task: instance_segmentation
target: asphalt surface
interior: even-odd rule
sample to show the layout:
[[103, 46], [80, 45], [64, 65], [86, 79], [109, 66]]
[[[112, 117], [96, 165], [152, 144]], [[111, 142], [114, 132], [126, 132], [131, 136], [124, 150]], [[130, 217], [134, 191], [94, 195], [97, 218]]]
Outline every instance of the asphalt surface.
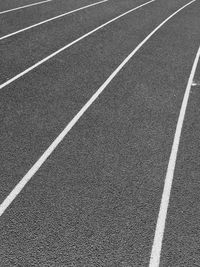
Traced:
[[[0, 267], [12, 266], [127, 267], [148, 266], [169, 157], [182, 101], [194, 59], [200, 43], [200, 2], [196, 1], [178, 14], [160, 29], [138, 52], [126, 65], [88, 110], [0, 218]], [[156, 1], [123, 17], [72, 46], [19, 79], [0, 90], [0, 204], [73, 117], [124, 59], [157, 25], [179, 8], [190, 1], [187, 0], [156, 0]], [[160, 266], [169, 267], [191, 267], [200, 266], [200, 206], [199, 202], [200, 146], [199, 138], [200, 130], [199, 116], [200, 86], [200, 62], [196, 71], [182, 132], [163, 242]], [[4, 40], [0, 41], [0, 84], [4, 82], [77, 38], [120, 14], [145, 2], [141, 0], [111, 0], [96, 6], [89, 8], [37, 27]], [[43, 20], [94, 2], [90, 1], [55, 0], [48, 3], [9, 13], [0, 16], [0, 37]], [[0, 11], [35, 2], [30, 0], [7, 1], [0, 0]]]

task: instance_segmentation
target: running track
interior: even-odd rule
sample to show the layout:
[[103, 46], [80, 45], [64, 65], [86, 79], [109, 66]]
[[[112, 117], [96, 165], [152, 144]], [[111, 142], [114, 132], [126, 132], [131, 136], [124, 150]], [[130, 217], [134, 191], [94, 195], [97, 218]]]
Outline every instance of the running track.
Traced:
[[28, 0], [0, 0], [0, 177], [0, 267], [25, 266], [74, 267], [192, 267], [200, 266], [200, 94], [200, 0], [157, 0], [153, 1], [137, 0], [54, 0], [50, 1]]

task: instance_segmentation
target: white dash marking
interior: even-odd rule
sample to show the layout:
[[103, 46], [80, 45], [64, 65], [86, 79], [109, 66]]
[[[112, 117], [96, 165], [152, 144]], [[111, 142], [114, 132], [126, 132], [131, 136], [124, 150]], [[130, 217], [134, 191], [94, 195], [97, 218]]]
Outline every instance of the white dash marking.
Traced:
[[200, 82], [197, 82], [193, 81], [192, 86], [200, 86]]
[[30, 7], [37, 5], [38, 5], [48, 2], [53, 1], [51, 0], [46, 0], [39, 2], [30, 4], [28, 5], [23, 6], [14, 8], [12, 9], [7, 10], [3, 11], [0, 11], [0, 15], [3, 14], [14, 11]]
[[[124, 60], [114, 71], [108, 78], [95, 93], [81, 109], [75, 116], [58, 136], [37, 161], [31, 168], [14, 188], [2, 203], [0, 206], [0, 216], [2, 215], [12, 202], [18, 195], [24, 187], [39, 169], [56, 148], [59, 144], [73, 127], [98, 97], [110, 83], [126, 64], [137, 52], [152, 36], [154, 34], [169, 20], [184, 8], [198, 0], [193, 0], [179, 9], [171, 15], [160, 24], [141, 42]], [[154, 267], [156, 266], [151, 266]]]
[[0, 40], [3, 40], [10, 37], [33, 28], [46, 23], [57, 19], [68, 15], [79, 11], [96, 5], [109, 1], [110, 0], [105, 0], [101, 1], [88, 5], [82, 7], [65, 13], [59, 15], [45, 20], [40, 22], [27, 27], [11, 33], [3, 36], [1, 38], [0, 36]]
[[166, 175], [163, 192], [160, 207], [156, 228], [152, 249], [151, 254], [149, 267], [159, 267], [163, 236], [164, 236], [165, 225], [166, 221], [167, 213], [172, 185], [177, 157], [181, 134], [182, 129], [185, 115], [189, 97], [194, 77], [199, 59], [200, 55], [200, 46], [196, 55], [187, 85], [184, 96], [180, 112], [176, 128], [174, 139], [170, 156]]

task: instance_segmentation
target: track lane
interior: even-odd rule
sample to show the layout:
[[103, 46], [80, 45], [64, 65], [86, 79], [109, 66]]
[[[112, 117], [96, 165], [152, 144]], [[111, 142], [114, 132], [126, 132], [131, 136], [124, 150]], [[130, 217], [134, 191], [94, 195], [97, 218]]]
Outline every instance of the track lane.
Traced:
[[[112, 10], [108, 7], [114, 5], [108, 2], [108, 6], [104, 7], [98, 6], [91, 12], [85, 9], [83, 15], [77, 16], [71, 16], [61, 20], [55, 21], [47, 25], [46, 24], [33, 30], [33, 33], [29, 32], [26, 32], [15, 38], [13, 42], [9, 40], [3, 40], [1, 47], [1, 63], [0, 61], [2, 71], [0, 81], [1, 84], [0, 89], [5, 86], [11, 81], [16, 79], [25, 73], [30, 71], [49, 59], [65, 50], [69, 47], [84, 39], [105, 27], [109, 26], [117, 20], [122, 19], [127, 15], [126, 12], [138, 12], [134, 9], [138, 7], [143, 8], [147, 7], [142, 4], [138, 5], [134, 5], [126, 11], [119, 12], [120, 6], [114, 6]], [[108, 17], [110, 19], [104, 19]]]
[[[25, 80], [14, 83], [16, 85], [1, 91], [1, 108], [2, 118], [1, 129], [2, 157], [1, 174], [2, 172], [1, 202], [12, 189], [14, 184], [23, 176], [48, 146], [61, 131], [66, 124], [80, 109], [107, 77], [121, 62], [124, 58], [141, 40], [141, 29], [148, 34], [154, 27], [155, 20], [150, 26], [150, 21], [158, 11], [157, 9], [152, 9], [149, 5], [149, 9], [143, 10], [138, 15], [130, 16], [129, 20], [125, 20], [115, 24], [110, 28], [105, 30], [101, 34], [97, 34], [91, 39], [79, 44], [63, 56], [55, 59], [45, 66], [40, 71], [32, 73]], [[157, 20], [161, 20], [162, 12], [167, 12], [164, 5]], [[141, 24], [141, 16], [144, 17], [149, 14], [152, 14], [148, 17]], [[129, 24], [134, 25], [133, 29], [128, 27]]]
[[0, 37], [0, 41], [14, 36], [20, 33], [34, 28], [49, 22], [53, 21], [57, 19], [59, 19], [63, 17], [77, 12], [85, 9], [91, 7], [107, 2], [109, 0], [102, 0], [88, 5], [82, 6], [76, 9], [68, 11], [64, 13], [62, 13], [56, 16], [54, 16], [50, 18], [46, 19], [34, 24], [30, 25], [26, 27], [10, 33], [5, 33], [7, 34]]
[[[91, 266], [100, 264], [104, 266], [127, 266], [144, 266], [148, 265], [148, 259], [160, 198], [161, 190], [176, 122], [184, 90], [183, 86], [187, 81], [186, 73], [190, 71], [189, 64], [198, 42], [199, 29], [194, 29], [186, 34], [184, 24], [179, 25], [179, 18], [183, 17], [183, 21], [187, 26], [187, 16], [183, 14], [176, 20], [172, 22], [153, 39], [148, 44], [127, 67], [91, 108], [63, 144], [37, 176], [30, 184], [4, 218], [3, 235], [3, 240], [9, 240], [13, 244], [12, 240], [17, 240], [18, 244], [12, 247], [12, 257], [14, 262], [38, 264], [46, 263], [50, 266], [71, 264]], [[31, 244], [33, 250], [27, 250], [26, 240]], [[9, 251], [4, 259], [9, 263]], [[21, 251], [21, 259], [16, 255]], [[15, 236], [16, 232], [21, 235]]]
[[39, 67], [41, 65], [45, 63], [49, 60], [53, 58], [69, 48], [70, 47], [83, 40], [89, 36], [97, 32], [97, 31], [102, 29], [108, 25], [109, 25], [117, 20], [122, 18], [127, 15], [137, 10], [146, 6], [147, 5], [151, 4], [156, 0], [151, 0], [141, 5], [135, 7], [106, 22], [102, 24], [96, 28], [90, 31], [76, 39], [64, 46], [60, 48], [44, 58], [34, 64], [23, 71], [19, 73], [10, 79], [8, 78], [6, 82], [5, 82], [0, 85], [0, 89], [2, 89], [8, 85], [11, 84], [25, 75]]
[[[200, 172], [199, 161], [200, 154], [199, 153], [200, 144], [199, 140], [200, 126], [199, 121], [200, 111], [199, 106], [200, 96], [199, 92], [200, 70], [200, 63], [198, 63], [194, 79], [194, 83], [191, 90], [188, 106], [182, 132], [179, 151], [175, 170], [174, 179], [168, 213], [161, 257], [161, 267], [168, 266], [184, 266], [188, 267], [193, 266], [199, 266], [200, 262], [199, 251], [200, 245], [199, 241], [200, 239], [199, 222], [200, 218], [199, 205], [199, 192], [200, 188], [199, 179]], [[199, 19], [199, 13], [200, 7], [198, 7], [195, 12], [193, 12], [192, 17], [196, 22], [196, 27], [199, 27], [200, 20]], [[191, 15], [189, 12], [188, 17]], [[190, 27], [188, 23], [188, 28]]]
[[[74, 1], [72, 0], [56, 0], [51, 2], [51, 4], [44, 6], [37, 7], [36, 5], [34, 9], [27, 9], [26, 12], [22, 12], [24, 13], [19, 12], [16, 16], [9, 14], [2, 15], [0, 18], [1, 26], [0, 32], [2, 36], [21, 29], [27, 27], [40, 21], [45, 20], [51, 17], [59, 15], [65, 11], [76, 9], [80, 7], [80, 6], [92, 4], [98, 1], [93, 0], [83, 0], [85, 1], [79, 0]], [[111, 10], [115, 5], [120, 6], [121, 6], [122, 10], [127, 8], [127, 10], [132, 2], [133, 5], [139, 3], [143, 2], [140, 0], [136, 0], [132, 1], [130, 0], [125, 0], [122, 2], [118, 0], [112, 0], [113, 4]]]
[[[139, 41], [140, 34], [136, 40], [137, 29], [135, 33], [131, 28], [128, 32], [126, 27], [134, 21], [131, 16], [128, 22], [119, 22], [111, 28], [113, 35], [109, 29], [102, 32], [90, 40], [86, 40], [70, 50], [63, 56], [56, 58], [39, 71], [33, 73], [25, 79], [25, 83], [19, 80], [14, 86], [1, 90], [1, 109], [2, 117], [1, 126], [2, 160], [6, 163], [1, 165], [2, 178], [1, 176], [2, 185], [0, 196], [2, 200], [13, 187], [19, 179], [31, 166], [60, 132], [66, 124], [79, 110], [103, 82], [107, 77], [108, 73], [112, 72], [113, 68], [120, 63], [132, 48], [134, 42]], [[141, 27], [140, 15], [137, 20]], [[124, 51], [121, 50], [123, 42]]]
[[175, 177], [172, 190], [170, 203], [168, 213], [161, 257], [161, 267], [168, 266], [197, 266], [200, 264], [199, 249], [200, 245], [199, 242], [200, 238], [199, 231], [199, 221], [200, 217], [199, 206], [199, 191], [200, 187], [199, 182], [199, 130], [200, 130], [199, 125], [199, 101], [200, 99], [198, 87], [193, 87], [190, 97], [183, 130], [177, 162], [175, 172]]
[[[68, 133], [74, 126], [87, 110], [104, 90], [112, 81], [115, 77], [124, 67], [148, 40], [163, 26], [171, 19], [180, 12], [187, 7], [192, 4], [196, 2], [196, 0], [193, 0], [175, 12], [166, 19], [159, 25], [140, 43], [138, 45], [123, 61], [114, 71], [92, 96], [80, 110], [73, 118], [60, 134], [56, 138], [52, 143], [37, 161], [26, 174], [2, 203], [0, 209], [0, 217], [18, 195], [24, 187], [35, 174], [62, 141]], [[167, 197], [165, 208], [161, 206], [159, 215], [158, 224], [157, 226], [159, 230], [156, 229], [155, 240], [153, 247], [152, 257], [153, 261], [157, 261], [157, 259], [154, 260], [153, 258], [160, 257], [155, 254], [160, 254], [162, 239], [164, 228], [169, 199], [169, 197]], [[195, 60], [194, 66], [192, 70], [186, 92], [188, 95], [188, 90], [190, 90], [193, 80], [193, 76], [196, 69], [199, 58], [200, 49]], [[171, 179], [168, 173], [165, 184], [170, 184], [169, 180], [173, 180], [173, 173]], [[171, 158], [176, 157], [176, 153], [175, 156], [170, 156], [170, 161], [168, 171], [174, 163], [171, 163]], [[168, 186], [169, 189], [166, 189], [170, 192], [165, 194], [169, 195], [171, 190], [171, 186]], [[184, 112], [181, 107], [181, 115], [180, 116], [184, 117]], [[163, 220], [164, 224], [160, 221], [161, 217], [165, 217]], [[178, 135], [177, 132], [174, 139], [180, 138], [176, 136]], [[154, 252], [154, 251], [156, 246], [159, 250]], [[155, 263], [150, 263], [151, 267], [155, 265]], [[157, 235], [162, 231], [161, 237]], [[174, 150], [178, 150], [178, 147], [172, 149]], [[187, 105], [186, 100], [184, 100], [185, 105]], [[174, 141], [175, 144], [179, 141]], [[162, 209], [164, 211], [162, 214]], [[166, 191], [164, 188], [164, 192]], [[164, 199], [166, 198], [164, 195]], [[181, 121], [181, 119], [178, 120]], [[159, 263], [156, 264], [159, 265]]]
[[183, 125], [185, 118], [186, 111], [188, 104], [189, 98], [194, 81], [194, 77], [196, 72], [196, 70], [200, 57], [200, 47], [199, 45], [192, 68], [188, 81], [187, 85], [183, 99], [180, 112], [178, 119], [175, 133], [172, 147], [168, 165], [164, 186], [159, 213], [157, 221], [156, 228], [153, 245], [152, 247], [151, 258], [149, 266], [152, 267], [160, 267], [160, 258], [162, 247], [164, 233], [169, 203], [170, 199], [171, 191], [173, 183], [175, 167], [176, 167], [177, 157], [180, 141]]

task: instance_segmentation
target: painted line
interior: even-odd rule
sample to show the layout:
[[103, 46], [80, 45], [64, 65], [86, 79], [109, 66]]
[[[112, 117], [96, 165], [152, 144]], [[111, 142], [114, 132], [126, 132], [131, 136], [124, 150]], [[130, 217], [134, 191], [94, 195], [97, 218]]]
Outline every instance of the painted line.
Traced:
[[190, 93], [194, 77], [200, 56], [200, 46], [196, 55], [190, 75], [187, 86], [185, 92], [181, 108], [177, 124], [173, 143], [169, 161], [165, 180], [163, 192], [160, 207], [156, 228], [152, 249], [151, 254], [149, 267], [159, 267], [163, 239], [168, 208], [174, 173], [176, 163], [177, 159], [177, 155], [180, 141], [181, 133], [187, 106]]
[[65, 13], [59, 15], [51, 18], [32, 25], [22, 29], [0, 37], [0, 41], [1, 40], [8, 38], [17, 34], [28, 30], [38, 26], [46, 23], [57, 19], [65, 16], [79, 11], [96, 5], [109, 1], [110, 0], [104, 0], [102, 1], [101, 1], [88, 5], [82, 7]]
[[0, 11], [0, 15], [3, 14], [14, 11], [26, 8], [33, 6], [42, 4], [48, 2], [53, 1], [51, 0], [46, 0], [39, 2], [30, 4], [28, 5], [23, 6], [11, 9], [10, 10]]
[[155, 1], [156, 0], [151, 0], [128, 11], [118, 16], [103, 24], [99, 26], [93, 30], [87, 33], [70, 43], [56, 51], [50, 55], [46, 57], [40, 61], [28, 68], [22, 72], [18, 74], [12, 78], [0, 85], [0, 89], [1, 89], [10, 84], [21, 77], [28, 73], [34, 69], [42, 64], [55, 56], [68, 48], [78, 42], [90, 35], [106, 26], [107, 25], [128, 14], [138, 9]]
[[194, 81], [193, 80], [192, 86], [200, 86], [200, 82], [196, 81], [198, 82]]
[[[107, 86], [115, 77], [121, 70], [126, 64], [137, 52], [152, 36], [154, 34], [170, 19], [183, 9], [197, 0], [192, 0], [192, 1], [182, 7], [171, 15], [160, 24], [134, 49], [108, 78], [95, 93], [81, 109], [75, 116], [58, 136], [37, 161], [31, 168], [14, 188], [6, 198], [0, 206], [0, 217], [18, 195], [24, 187], [34, 175], [53, 152], [60, 143], [65, 137], [68, 133], [83, 115], [87, 110], [104, 90]], [[156, 267], [152, 265], [151, 267]]]

